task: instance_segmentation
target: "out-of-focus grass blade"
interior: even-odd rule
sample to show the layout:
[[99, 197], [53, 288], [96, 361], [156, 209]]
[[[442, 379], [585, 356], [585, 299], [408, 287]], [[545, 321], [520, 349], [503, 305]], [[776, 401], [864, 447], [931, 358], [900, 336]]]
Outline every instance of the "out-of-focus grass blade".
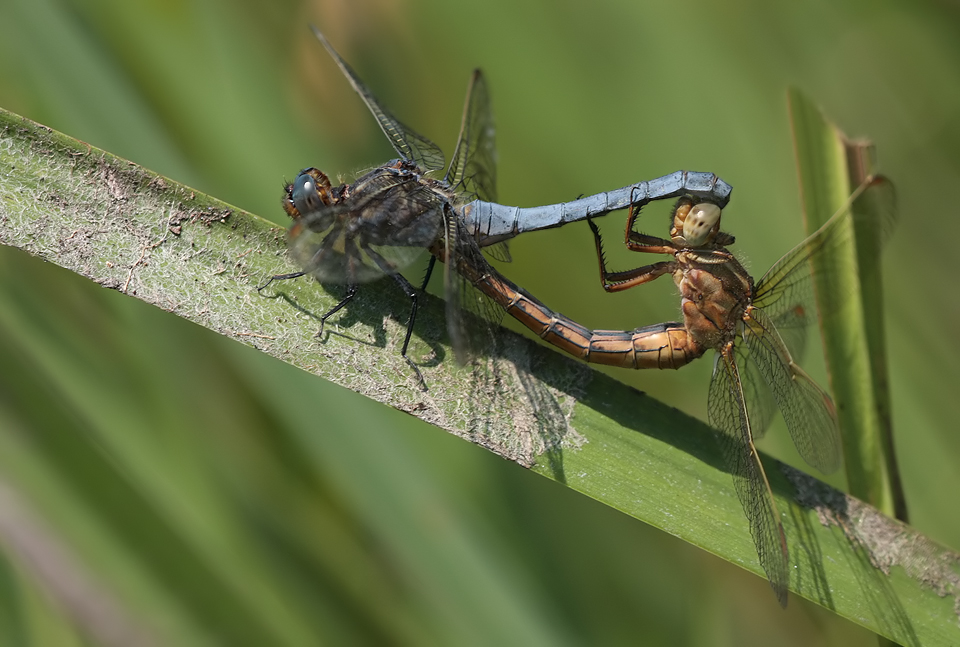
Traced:
[[[889, 211], [896, 208], [892, 191], [867, 191], [854, 204], [854, 234], [840, 252], [843, 257], [830, 260], [831, 273], [816, 272], [817, 295], [819, 304], [845, 302], [840, 311], [821, 318], [828, 370], [840, 421], [850, 493], [871, 503], [889, 515], [906, 520], [906, 511], [892, 440], [889, 393], [884, 335], [883, 299], [880, 265], [881, 240], [891, 225]], [[807, 234], [816, 230], [841, 207], [858, 186], [875, 173], [875, 149], [870, 143], [851, 141], [822, 115], [817, 107], [797, 89], [790, 89], [788, 98]], [[833, 290], [841, 298], [826, 298], [827, 290]]]
[[[54, 645], [66, 647], [81, 647], [90, 643], [84, 640], [83, 632], [78, 630], [72, 619], [64, 616], [70, 613], [58, 604], [51, 604], [51, 598], [38, 586], [34, 574], [18, 568], [4, 554], [0, 559], [0, 644], [21, 647], [42, 647], [46, 645]], [[110, 641], [102, 640], [100, 644], [111, 645]]]

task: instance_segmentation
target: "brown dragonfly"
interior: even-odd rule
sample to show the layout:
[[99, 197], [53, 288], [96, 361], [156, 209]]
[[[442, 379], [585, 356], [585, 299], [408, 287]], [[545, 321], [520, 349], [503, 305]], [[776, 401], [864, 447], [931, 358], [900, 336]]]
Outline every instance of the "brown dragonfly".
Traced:
[[[669, 240], [646, 235], [634, 230], [640, 209], [631, 209], [626, 231], [626, 245], [631, 251], [670, 255], [674, 258], [620, 273], [607, 270], [598, 227], [591, 221], [604, 289], [613, 293], [671, 274], [680, 292], [683, 321], [658, 324], [630, 331], [591, 330], [548, 308], [479, 259], [467, 267], [463, 256], [457, 270], [507, 312], [546, 341], [585, 361], [634, 369], [678, 369], [714, 348], [716, 357], [708, 399], [708, 419], [721, 433], [721, 442], [763, 568], [780, 603], [787, 605], [788, 551], [785, 533], [754, 440], [763, 435], [778, 407], [801, 457], [826, 474], [839, 468], [841, 452], [836, 412], [831, 397], [796, 364], [805, 347], [806, 331], [815, 316], [813, 286], [814, 256], [818, 272], [827, 273], [856, 226], [880, 227], [880, 241], [892, 230], [896, 216], [892, 183], [876, 175], [862, 184], [850, 197], [846, 205], [822, 227], [785, 255], [757, 283], [727, 248], [735, 239], [720, 230], [721, 206], [689, 196], [680, 198], [673, 212]], [[867, 194], [886, 210], [880, 222], [865, 222], [853, 205]], [[828, 299], [828, 311], [841, 308], [841, 299]]]

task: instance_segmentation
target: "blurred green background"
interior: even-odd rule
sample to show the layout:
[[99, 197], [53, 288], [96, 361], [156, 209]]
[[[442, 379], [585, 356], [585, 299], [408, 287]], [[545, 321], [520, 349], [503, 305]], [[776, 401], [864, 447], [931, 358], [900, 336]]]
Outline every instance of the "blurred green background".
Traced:
[[[736, 187], [724, 224], [757, 277], [803, 236], [785, 97], [788, 84], [801, 87], [849, 134], [875, 140], [883, 169], [899, 188], [901, 221], [886, 256], [887, 312], [896, 443], [913, 526], [942, 543], [960, 549], [959, 471], [960, 364], [960, 301], [949, 272], [960, 223], [951, 194], [960, 177], [960, 5], [940, 2], [514, 2], [454, 3], [437, 0], [332, 2], [5, 0], [0, 6], [0, 105], [282, 224], [281, 184], [307, 165], [347, 176], [393, 155], [370, 116], [305, 26], [314, 21], [398, 117], [451, 151], [469, 71], [481, 65], [490, 84], [498, 130], [500, 202], [523, 205], [552, 203], [685, 169], [715, 172]], [[161, 644], [586, 644], [757, 645], [876, 644], [871, 634], [797, 598], [781, 612], [765, 581], [456, 438], [129, 298], [7, 248], [0, 248], [0, 494], [12, 486], [45, 531], [61, 539], [128, 618]], [[594, 328], [629, 328], [676, 318], [677, 300], [670, 281], [611, 296], [600, 289], [588, 227], [581, 224], [518, 238], [507, 274], [553, 307]], [[84, 636], [68, 620], [77, 608], [53, 603], [18, 557], [0, 560], [0, 641], [4, 644], [95, 644], [110, 632]], [[711, 364], [706, 359], [679, 372], [616, 372], [616, 377], [703, 419]], [[625, 268], [641, 262], [617, 250], [623, 217], [604, 220], [612, 266]], [[779, 421], [761, 447], [782, 460], [800, 464]], [[657, 234], [666, 217], [652, 209], [646, 231]], [[807, 361], [823, 384], [822, 359], [813, 351]]]

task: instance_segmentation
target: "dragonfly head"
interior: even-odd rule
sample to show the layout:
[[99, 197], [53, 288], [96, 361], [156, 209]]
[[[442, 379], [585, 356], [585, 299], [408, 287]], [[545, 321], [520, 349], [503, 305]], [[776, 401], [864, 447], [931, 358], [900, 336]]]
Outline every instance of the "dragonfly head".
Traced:
[[284, 211], [295, 221], [304, 215], [315, 211], [321, 206], [332, 204], [336, 201], [334, 197], [329, 178], [316, 168], [308, 168], [301, 171], [294, 182], [286, 186], [283, 202]]
[[721, 210], [718, 205], [708, 202], [695, 203], [691, 197], [685, 196], [680, 199], [675, 207], [673, 217], [674, 221], [671, 230], [671, 238], [674, 243], [683, 247], [699, 247], [714, 242], [719, 232], [721, 214]]

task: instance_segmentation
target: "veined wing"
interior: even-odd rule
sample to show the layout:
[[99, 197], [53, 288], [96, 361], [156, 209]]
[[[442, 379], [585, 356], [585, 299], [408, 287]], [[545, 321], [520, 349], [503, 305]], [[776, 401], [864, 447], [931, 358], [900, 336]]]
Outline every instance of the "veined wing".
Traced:
[[775, 400], [782, 413], [795, 446], [806, 462], [825, 473], [831, 473], [839, 467], [841, 455], [841, 446], [836, 411], [830, 396], [809, 377], [792, 359], [790, 353], [762, 310], [752, 309], [749, 314], [751, 321], [744, 327], [743, 338], [750, 351], [750, 358], [756, 366], [772, 392]]
[[438, 146], [431, 141], [405, 126], [383, 106], [379, 102], [351, 68], [340, 56], [319, 30], [311, 24], [312, 31], [335, 61], [377, 120], [382, 130], [402, 159], [413, 161], [424, 170], [435, 170], [442, 169], [444, 165], [444, 155]]
[[301, 215], [289, 231], [289, 248], [292, 256], [306, 271], [314, 275], [319, 281], [352, 285], [378, 279], [386, 273], [395, 273], [412, 262], [441, 237], [445, 200], [430, 188], [418, 182], [384, 175], [378, 178], [380, 190], [356, 194], [343, 202], [321, 206]]
[[467, 202], [478, 199], [490, 202], [497, 202], [496, 181], [496, 165], [495, 130], [486, 82], [480, 69], [476, 69], [472, 74], [467, 93], [459, 136], [445, 179], [458, 196], [458, 202]]
[[496, 330], [503, 318], [505, 311], [491, 298], [477, 289], [457, 271], [463, 262], [480, 275], [493, 271], [463, 220], [450, 210], [446, 222], [444, 277], [447, 324], [458, 362], [462, 365], [469, 363], [473, 357], [496, 347]]
[[[472, 74], [468, 88], [459, 136], [445, 179], [456, 195], [458, 207], [477, 199], [489, 202], [497, 202], [496, 167], [495, 128], [487, 86], [481, 70], [477, 68]], [[510, 254], [505, 241], [486, 248], [487, 252], [499, 261], [510, 262]]]
[[[752, 435], [754, 439], [763, 437], [777, 411], [777, 404], [772, 393], [757, 364], [753, 359], [749, 348], [740, 335], [735, 342], [734, 349], [735, 361], [741, 376], [743, 396], [750, 422]], [[719, 361], [720, 355], [718, 352], [715, 357], [715, 363]]]
[[[773, 265], [757, 283], [753, 305], [764, 310], [767, 320], [775, 326], [794, 358], [799, 360], [805, 343], [806, 328], [813, 320], [816, 312], [812, 276], [814, 269], [810, 261], [816, 255], [818, 262], [818, 272], [829, 277], [839, 258], [839, 252], [854, 235], [855, 228], [866, 234], [872, 234], [864, 244], [872, 245], [872, 253], [878, 254], [895, 227], [897, 216], [895, 192], [892, 183], [882, 176], [871, 176], [855, 190], [843, 207], [816, 231]], [[842, 307], [842, 296], [833, 296], [824, 310], [829, 313]], [[857, 208], [861, 201], [872, 201], [873, 210], [862, 210]], [[879, 221], [868, 220], [868, 216], [878, 210], [881, 214]]]
[[737, 364], [729, 346], [727, 352], [719, 351], [709, 391], [708, 414], [711, 424], [721, 432], [721, 445], [734, 479], [736, 491], [746, 514], [761, 565], [781, 605], [786, 607], [788, 591], [788, 551], [785, 535], [774, 499], [761, 462], [753, 442], [749, 418], [745, 406]]

